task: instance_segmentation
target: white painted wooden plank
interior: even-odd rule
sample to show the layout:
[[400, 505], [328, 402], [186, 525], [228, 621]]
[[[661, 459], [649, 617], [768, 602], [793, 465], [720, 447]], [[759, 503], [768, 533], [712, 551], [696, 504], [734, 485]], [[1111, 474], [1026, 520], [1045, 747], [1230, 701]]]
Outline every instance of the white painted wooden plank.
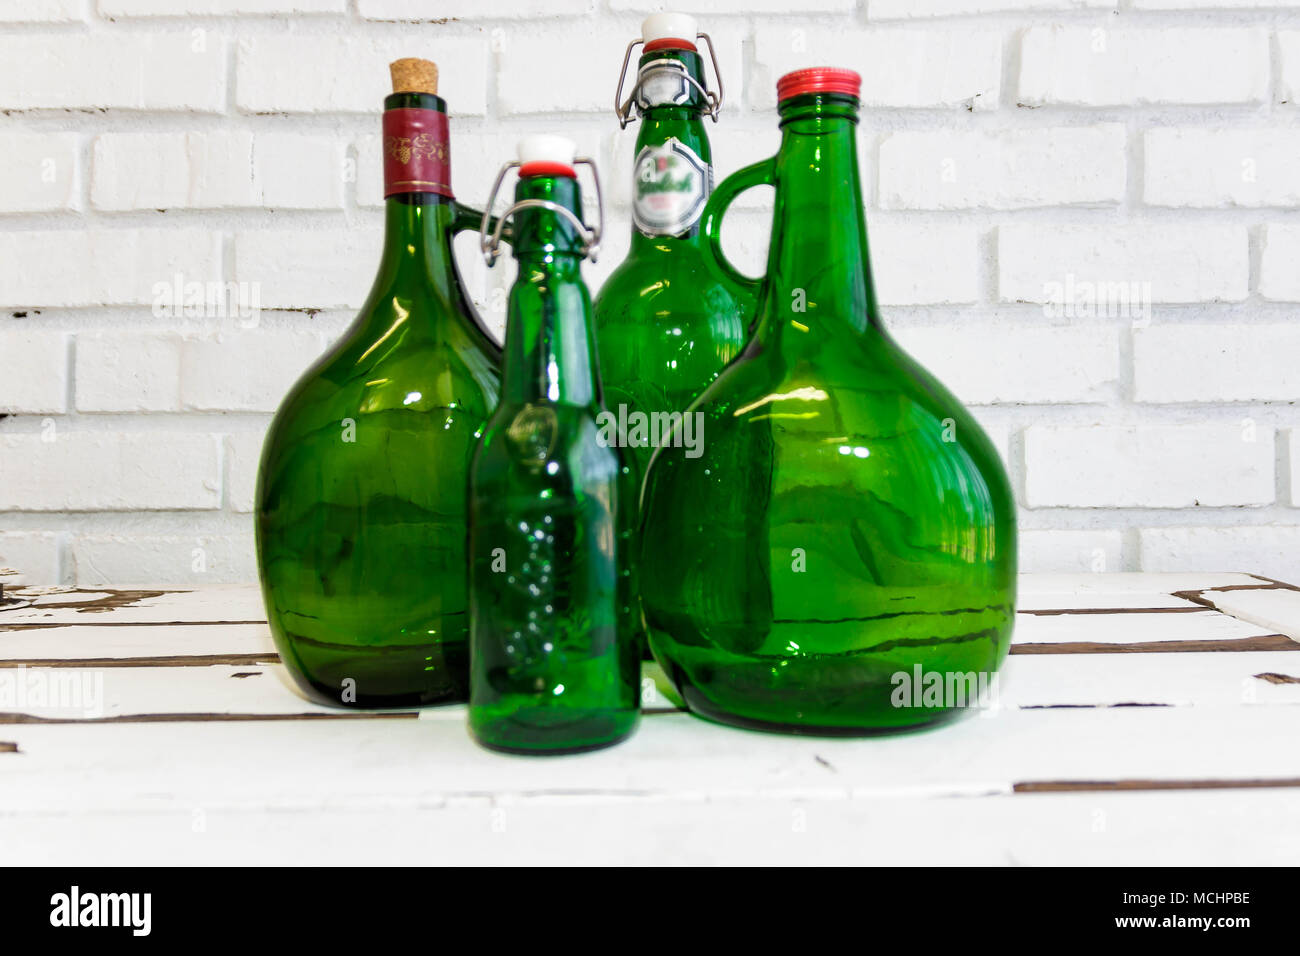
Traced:
[[[98, 623], [106, 619], [119, 623], [265, 621], [265, 616], [260, 591], [255, 587], [229, 587], [187, 592], [167, 592], [155, 597], [144, 597], [110, 611], [103, 608], [80, 610], [65, 605], [111, 599], [112, 593], [52, 587], [6, 589], [7, 595], [35, 602], [33, 606], [0, 611], [0, 624], [43, 623]], [[1186, 602], [1170, 596], [1176, 591], [1261, 583], [1260, 579], [1247, 574], [1223, 573], [1116, 573], [1112, 574], [1030, 574], [1019, 577], [1020, 608], [1028, 610], [1079, 608], [1169, 607], [1185, 606]]]
[[[68, 660], [249, 654], [274, 655], [275, 649], [267, 624], [128, 625], [112, 627], [71, 624], [27, 629], [0, 630], [0, 660]], [[1114, 644], [1174, 641], [1220, 641], [1248, 639], [1278, 632], [1205, 607], [1202, 611], [1176, 614], [1149, 613], [1018, 615], [1012, 643], [1017, 644], [1101, 643]], [[1289, 592], [1227, 592], [1231, 594], [1280, 593]]]
[[1262, 579], [1246, 573], [1188, 572], [1115, 572], [1111, 573], [1045, 573], [1020, 575], [1019, 592], [1023, 595], [1074, 594], [1141, 594], [1158, 593], [1169, 594], [1180, 591], [1266, 583]]
[[1167, 593], [1152, 591], [1092, 591], [1075, 593], [1061, 592], [1019, 594], [1017, 600], [1017, 610], [1022, 612], [1033, 611], [1114, 610], [1161, 608], [1181, 608], [1196, 607], [1194, 603]]
[[[1121, 654], [1018, 655], [1010, 657], [999, 674], [997, 699], [1003, 707], [1030, 707], [1156, 705], [1179, 707], [1223, 707], [1277, 705], [1300, 706], [1300, 652], [1192, 652], [1171, 654]], [[1262, 674], [1277, 675], [1271, 680], [1257, 676]]]
[[[254, 587], [231, 587], [191, 591], [173, 591], [132, 600], [121, 597], [124, 592], [72, 591], [65, 589], [18, 589], [11, 595], [21, 600], [36, 600], [32, 606], [0, 609], [0, 627], [31, 623], [92, 624], [227, 622], [264, 622], [266, 618], [260, 591]], [[43, 591], [31, 599], [28, 591]], [[114, 607], [112, 602], [127, 602]]]
[[974, 717], [931, 732], [867, 739], [817, 739], [739, 731], [676, 713], [646, 719], [635, 737], [620, 746], [589, 754], [541, 759], [491, 754], [472, 743], [461, 720], [375, 720], [17, 725], [0, 727], [0, 741], [16, 742], [20, 752], [0, 754], [0, 814], [33, 811], [136, 810], [162, 808], [333, 808], [415, 807], [484, 794], [626, 799], [974, 795], [1008, 793], [1013, 784], [1026, 781], [1187, 780], [1279, 780], [1300, 778], [1300, 707], [1191, 707], [1033, 710], [1005, 709], [988, 718]]
[[[1216, 652], [1168, 654], [1012, 655], [999, 673], [997, 689], [1002, 706], [1111, 706], [1129, 704], [1165, 704], [1175, 706], [1216, 706], [1300, 704], [1300, 652]], [[322, 714], [343, 718], [349, 711], [311, 703], [298, 696], [281, 664], [168, 667], [35, 667], [0, 669], [0, 712], [46, 719], [85, 720], [156, 715], [257, 715]], [[463, 720], [463, 708], [428, 708], [422, 713], [425, 720]], [[1265, 672], [1293, 677], [1297, 682], [1271, 682], [1254, 676]], [[32, 688], [41, 686], [45, 696], [36, 698]], [[672, 706], [661, 698], [658, 708]]]
[[96, 720], [145, 715], [251, 715], [322, 714], [345, 717], [348, 710], [315, 704], [298, 695], [282, 665], [222, 665], [170, 667], [40, 667], [0, 668], [0, 713], [60, 720]]
[[1300, 591], [1281, 589], [1268, 590], [1208, 591], [1202, 593], [1202, 597], [1211, 601], [1223, 612], [1258, 626], [1284, 634], [1300, 642]]
[[53, 660], [120, 659], [198, 655], [244, 655], [251, 654], [276, 655], [274, 644], [267, 624], [216, 624], [128, 625], [117, 627], [75, 625], [0, 631], [0, 660]]
[[1205, 607], [1202, 611], [1175, 613], [1054, 614], [1050, 615], [1018, 614], [1013, 637], [1013, 644], [1057, 644], [1072, 643], [1133, 644], [1178, 641], [1227, 641], [1248, 639], [1278, 633]]
[[0, 841], [9, 865], [487, 865], [856, 865], [1294, 865], [1300, 858], [1300, 825], [1294, 790], [1218, 790], [1158, 794], [1139, 793], [1023, 795], [990, 798], [653, 801], [592, 802], [471, 798], [449, 805], [355, 811], [324, 809], [291, 813], [229, 811], [203, 805], [151, 813], [90, 812], [74, 815], [37, 813], [0, 818]]

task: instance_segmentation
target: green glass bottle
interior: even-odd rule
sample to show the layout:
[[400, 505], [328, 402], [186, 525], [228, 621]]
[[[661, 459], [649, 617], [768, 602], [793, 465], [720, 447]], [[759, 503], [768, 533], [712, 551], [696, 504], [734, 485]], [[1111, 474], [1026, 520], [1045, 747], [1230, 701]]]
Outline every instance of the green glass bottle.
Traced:
[[[609, 410], [618, 416], [638, 489], [656, 442], [669, 434], [670, 415], [682, 412], [742, 349], [754, 303], [747, 289], [706, 266], [699, 220], [713, 186], [712, 153], [703, 117], [717, 118], [722, 96], [707, 89], [703, 59], [694, 42], [708, 35], [697, 33], [693, 18], [678, 14], [655, 14], [642, 26], [643, 49], [632, 94], [617, 109], [624, 126], [635, 111], [641, 116], [634, 161], [631, 246], [627, 257], [602, 285], [595, 307], [600, 362]], [[624, 74], [631, 56], [634, 41], [625, 56]]]
[[[603, 407], [589, 295], [579, 265], [598, 243], [599, 231], [584, 226], [572, 143], [556, 136], [532, 136], [520, 144], [520, 161], [503, 168], [519, 167], [515, 201], [500, 222], [513, 215], [510, 236], [519, 271], [509, 297], [501, 401], [488, 422], [473, 458], [470, 476], [470, 544], [471, 669], [469, 727], [478, 741], [491, 749], [528, 754], [568, 753], [608, 746], [631, 734], [639, 717], [639, 650], [632, 601], [632, 541], [634, 530], [629, 470]], [[483, 245], [492, 262], [502, 229]]]
[[259, 570], [270, 627], [283, 662], [303, 692], [329, 704], [362, 707], [410, 706], [467, 699], [468, 610], [465, 578], [466, 486], [470, 454], [499, 392], [500, 351], [482, 327], [456, 270], [451, 239], [458, 230], [478, 228], [481, 215], [457, 204], [450, 189], [446, 104], [436, 93], [436, 68], [429, 61], [403, 60], [393, 64], [394, 90], [384, 101], [386, 223], [383, 253], [374, 287], [349, 331], [295, 384], [276, 415], [265, 441], [257, 487], [256, 524]]
[[718, 225], [726, 207], [743, 190], [763, 182], [776, 188], [774, 221], [766, 275], [761, 281], [754, 339], [686, 413], [702, 417], [702, 455], [666, 445], [654, 454], [643, 492], [641, 590], [652, 651], [693, 712], [742, 727], [850, 736], [931, 724], [992, 699], [1013, 626], [1016, 562], [1015, 510], [1007, 477], [993, 446], [972, 417], [946, 389], [896, 345], [881, 324], [872, 284], [856, 149], [859, 78], [853, 71], [822, 68], [791, 73], [778, 83], [782, 140], [777, 157], [746, 168], [720, 184], [705, 210], [703, 227], [714, 263], [735, 281], [746, 281], [721, 256]]

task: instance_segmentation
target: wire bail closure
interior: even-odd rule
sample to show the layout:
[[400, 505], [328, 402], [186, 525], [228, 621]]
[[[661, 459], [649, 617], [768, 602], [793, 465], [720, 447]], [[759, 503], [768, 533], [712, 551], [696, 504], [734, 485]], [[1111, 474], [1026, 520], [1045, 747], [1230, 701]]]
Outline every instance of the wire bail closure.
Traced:
[[598, 224], [594, 227], [588, 226], [570, 209], [551, 200], [532, 198], [513, 203], [497, 220], [495, 228], [490, 229], [491, 211], [509, 170], [519, 168], [524, 164], [517, 160], [509, 161], [503, 165], [496, 178], [485, 205], [480, 227], [480, 248], [488, 267], [493, 267], [500, 254], [500, 246], [507, 221], [516, 211], [527, 208], [545, 208], [560, 215], [571, 223], [578, 231], [583, 241], [583, 256], [596, 263], [605, 222], [605, 213], [601, 186], [598, 172], [594, 159], [580, 157], [574, 159], [574, 165], [585, 165], [590, 168], [595, 186], [598, 210]]
[[724, 87], [714, 47], [708, 34], [700, 32], [695, 39], [703, 39], [707, 45], [717, 87], [716, 94], [695, 80], [682, 62], [667, 58], [652, 64], [646, 64], [651, 68], [637, 79], [626, 100], [622, 100], [622, 93], [633, 49], [645, 41], [635, 38], [627, 47], [615, 95], [615, 112], [622, 130], [637, 118], [633, 113], [636, 96], [647, 79], [655, 72], [669, 71], [677, 74], [700, 92], [710, 104], [707, 112], [713, 122], [717, 122], [724, 95]]

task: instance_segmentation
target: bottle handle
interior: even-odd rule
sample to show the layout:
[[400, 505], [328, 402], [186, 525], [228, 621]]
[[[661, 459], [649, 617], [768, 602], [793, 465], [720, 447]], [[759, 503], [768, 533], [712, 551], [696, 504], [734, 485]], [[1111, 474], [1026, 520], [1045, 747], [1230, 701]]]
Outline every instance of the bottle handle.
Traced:
[[[453, 200], [453, 215], [450, 228], [453, 237], [465, 231], [478, 232], [484, 217], [483, 213], [457, 200]], [[469, 308], [473, 322], [479, 330], [497, 349], [497, 356], [500, 357], [500, 345], [485, 323], [479, 311], [471, 302]], [[494, 229], [497, 222], [497, 217], [489, 215], [488, 219]], [[502, 237], [507, 243], [511, 240], [508, 232]], [[456, 269], [459, 273], [459, 264]]]
[[[458, 201], [454, 201], [455, 210], [452, 225], [452, 234], [458, 234], [465, 231], [479, 231], [483, 221], [484, 215], [482, 211], [473, 208]], [[488, 219], [490, 228], [495, 230], [497, 223], [497, 217], [489, 215]], [[503, 238], [508, 242], [509, 234], [507, 233]]]
[[726, 178], [714, 190], [706, 205], [702, 215], [701, 227], [705, 240], [706, 262], [710, 262], [729, 281], [756, 296], [762, 280], [750, 278], [737, 270], [726, 258], [721, 247], [721, 224], [727, 210], [740, 193], [760, 185], [774, 185], [775, 173], [775, 158], [769, 158], [741, 169]]

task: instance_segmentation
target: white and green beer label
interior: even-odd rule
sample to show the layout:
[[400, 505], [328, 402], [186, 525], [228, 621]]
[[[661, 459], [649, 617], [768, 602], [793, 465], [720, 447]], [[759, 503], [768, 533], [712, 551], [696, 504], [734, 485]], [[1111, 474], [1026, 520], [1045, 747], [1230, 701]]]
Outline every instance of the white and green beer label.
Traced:
[[636, 228], [647, 236], [676, 236], [688, 231], [699, 219], [712, 187], [711, 169], [692, 149], [675, 138], [671, 138], [661, 145], [648, 145], [641, 150], [634, 165], [633, 217]]

